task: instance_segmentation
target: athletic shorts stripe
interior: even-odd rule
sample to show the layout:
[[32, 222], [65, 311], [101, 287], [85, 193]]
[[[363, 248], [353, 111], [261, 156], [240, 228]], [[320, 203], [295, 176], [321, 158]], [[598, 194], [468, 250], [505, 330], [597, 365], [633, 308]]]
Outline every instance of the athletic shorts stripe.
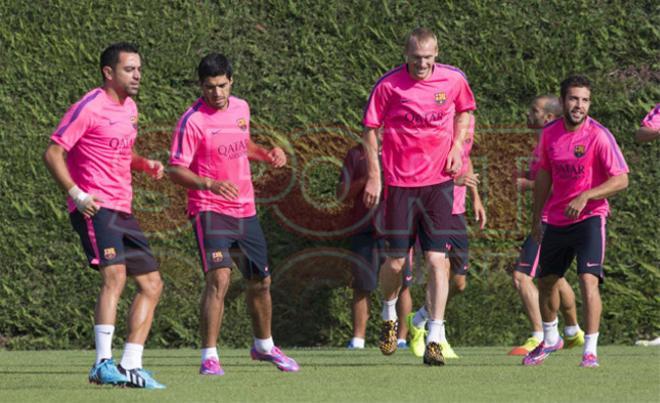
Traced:
[[94, 258], [89, 262], [92, 264], [97, 266], [100, 262], [100, 256], [94, 228], [93, 223], [91, 219], [86, 219], [85, 221], [87, 228], [87, 232], [94, 254]]

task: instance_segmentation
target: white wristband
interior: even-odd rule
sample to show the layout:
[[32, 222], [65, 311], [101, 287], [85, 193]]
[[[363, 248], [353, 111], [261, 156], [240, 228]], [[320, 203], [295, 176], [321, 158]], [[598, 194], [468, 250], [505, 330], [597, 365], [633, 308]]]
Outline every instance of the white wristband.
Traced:
[[89, 194], [83, 191], [75, 185], [67, 191], [69, 195], [70, 195], [77, 207], [80, 211], [84, 210], [90, 196]]

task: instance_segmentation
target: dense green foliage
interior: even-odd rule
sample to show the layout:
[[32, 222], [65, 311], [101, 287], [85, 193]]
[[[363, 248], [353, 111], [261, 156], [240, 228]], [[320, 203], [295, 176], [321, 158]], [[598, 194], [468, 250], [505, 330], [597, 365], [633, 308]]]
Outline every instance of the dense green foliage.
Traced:
[[656, 402], [660, 389], [657, 379], [657, 363], [660, 356], [660, 349], [625, 346], [606, 346], [599, 348], [601, 367], [595, 370], [578, 367], [581, 352], [573, 350], [556, 352], [539, 368], [525, 368], [520, 365], [521, 358], [508, 356], [504, 347], [469, 347], [456, 349], [461, 359], [449, 361], [445, 367], [426, 367], [408, 351], [399, 351], [393, 356], [385, 357], [375, 348], [358, 351], [331, 349], [291, 349], [286, 351], [301, 364], [301, 371], [295, 374], [279, 372], [271, 364], [251, 361], [246, 349], [222, 349], [221, 354], [225, 376], [219, 377], [198, 376], [199, 359], [197, 352], [189, 349], [150, 349], [145, 352], [144, 367], [154, 371], [154, 377], [168, 386], [165, 391], [149, 391], [87, 384], [86, 371], [95, 356], [90, 351], [0, 351], [0, 370], [3, 375], [3, 401], [76, 402], [117, 402], [138, 400], [144, 402], [218, 401], [221, 395], [222, 401], [315, 402], [378, 402], [423, 401], [479, 402], [490, 401], [528, 402], [531, 394], [536, 402]]
[[[660, 331], [658, 208], [660, 197], [659, 144], [634, 145], [632, 136], [644, 114], [660, 99], [659, 6], [654, 1], [538, 1], [502, 3], [476, 0], [458, 2], [330, 1], [161, 2], [157, 1], [26, 1], [0, 0], [0, 142], [0, 187], [2, 193], [0, 262], [0, 343], [10, 348], [59, 348], [90, 347], [93, 343], [91, 327], [99, 277], [85, 266], [77, 235], [70, 228], [61, 191], [54, 185], [40, 159], [49, 136], [68, 107], [88, 90], [100, 84], [97, 56], [106, 45], [123, 39], [139, 43], [144, 60], [143, 83], [138, 101], [142, 131], [137, 146], [142, 153], [165, 161], [173, 124], [198, 95], [194, 70], [202, 54], [220, 50], [232, 58], [236, 70], [234, 93], [251, 102], [255, 139], [288, 147], [292, 168], [273, 175], [255, 166], [262, 221], [268, 239], [273, 270], [274, 331], [277, 342], [286, 345], [342, 345], [350, 335], [348, 267], [337, 248], [346, 247], [339, 204], [332, 197], [341, 159], [359, 131], [361, 111], [377, 77], [402, 61], [401, 46], [405, 34], [416, 25], [430, 26], [440, 36], [441, 62], [461, 67], [469, 78], [479, 105], [474, 161], [481, 174], [490, 223], [485, 233], [474, 232], [468, 290], [448, 306], [449, 337], [455, 345], [511, 344], [523, 338], [528, 326], [507, 274], [527, 227], [528, 200], [517, 195], [509, 179], [531, 149], [532, 135], [523, 130], [526, 106], [535, 94], [558, 91], [558, 84], [569, 72], [584, 72], [594, 80], [592, 115], [614, 132], [631, 169], [629, 191], [613, 198], [609, 232], [601, 341], [622, 343]], [[194, 240], [183, 212], [183, 191], [168, 183], [153, 184], [137, 174], [135, 209], [160, 260], [167, 287], [148, 343], [154, 346], [198, 346], [198, 297], [203, 282]], [[236, 274], [228, 299], [221, 343], [237, 347], [251, 343], [241, 278]], [[368, 336], [374, 341], [378, 302], [374, 306]], [[421, 287], [414, 287], [416, 302], [421, 302]], [[125, 314], [129, 300], [124, 298], [120, 311]], [[117, 335], [124, 335], [123, 321], [119, 321]]]

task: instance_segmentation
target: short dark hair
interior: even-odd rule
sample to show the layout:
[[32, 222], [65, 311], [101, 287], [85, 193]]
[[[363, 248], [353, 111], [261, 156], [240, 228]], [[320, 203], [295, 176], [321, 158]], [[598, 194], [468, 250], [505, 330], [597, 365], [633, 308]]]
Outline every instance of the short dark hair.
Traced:
[[125, 42], [118, 42], [110, 45], [103, 51], [100, 57], [100, 66], [101, 72], [105, 66], [109, 66], [114, 69], [119, 61], [119, 56], [121, 52], [132, 53], [139, 54], [139, 50], [137, 46], [133, 44]]
[[560, 87], [560, 96], [562, 100], [564, 100], [569, 89], [573, 87], [585, 87], [591, 91], [591, 82], [586, 76], [582, 75], [571, 75], [561, 82]]
[[208, 77], [214, 77], [226, 75], [228, 79], [232, 78], [233, 69], [230, 62], [225, 55], [217, 53], [211, 53], [204, 57], [200, 62], [198, 66], [198, 74], [199, 82], [202, 83]]

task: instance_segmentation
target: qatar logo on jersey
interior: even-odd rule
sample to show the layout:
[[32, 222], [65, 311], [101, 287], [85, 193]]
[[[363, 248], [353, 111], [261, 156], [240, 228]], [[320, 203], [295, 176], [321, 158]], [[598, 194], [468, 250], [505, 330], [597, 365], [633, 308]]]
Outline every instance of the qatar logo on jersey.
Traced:
[[574, 155], [579, 158], [585, 155], [585, 146], [583, 145], [576, 145], [574, 149]]
[[446, 101], [446, 93], [444, 92], [439, 92], [435, 94], [435, 100], [436, 104], [441, 105], [445, 103]]
[[243, 131], [245, 131], [247, 128], [247, 123], [245, 119], [243, 118], [239, 118], [236, 123], [237, 123], [238, 127]]

